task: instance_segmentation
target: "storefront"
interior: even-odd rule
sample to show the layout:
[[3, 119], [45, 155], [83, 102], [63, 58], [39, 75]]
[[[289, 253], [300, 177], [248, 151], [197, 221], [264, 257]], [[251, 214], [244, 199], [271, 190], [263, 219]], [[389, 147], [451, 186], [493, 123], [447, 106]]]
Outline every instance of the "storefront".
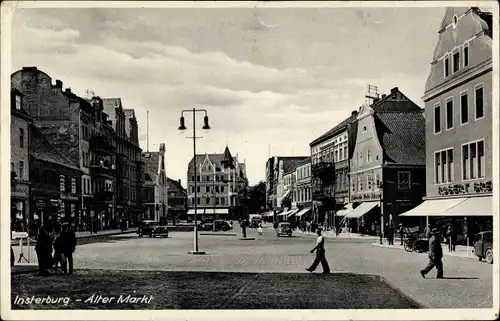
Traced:
[[11, 191], [11, 215], [12, 229], [20, 231], [25, 231], [29, 224], [29, 220], [28, 216], [30, 212], [29, 205], [29, 184], [25, 182], [16, 182]]

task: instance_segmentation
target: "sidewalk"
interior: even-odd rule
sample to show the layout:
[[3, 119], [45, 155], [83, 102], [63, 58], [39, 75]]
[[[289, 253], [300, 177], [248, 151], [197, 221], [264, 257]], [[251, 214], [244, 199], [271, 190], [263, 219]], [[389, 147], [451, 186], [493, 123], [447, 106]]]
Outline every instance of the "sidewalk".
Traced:
[[[374, 236], [365, 235], [354, 233], [339, 233], [339, 235], [338, 235], [333, 231], [322, 231], [322, 235], [327, 238], [348, 239], [358, 239], [373, 240], [377, 240], [380, 238], [376, 236]], [[312, 236], [317, 237], [317, 234], [311, 232], [309, 233], [298, 230], [295, 230], [294, 233], [306, 236]]]
[[[469, 245], [468, 251], [466, 246], [458, 245], [456, 247], [456, 251], [452, 252], [449, 251], [448, 248], [446, 244], [442, 244], [443, 254], [445, 256], [450, 256], [467, 258], [472, 259], [477, 259], [473, 252], [473, 247]], [[379, 242], [371, 244], [374, 246], [393, 249], [404, 250], [404, 246], [400, 245], [399, 239], [397, 243], [395, 239], [394, 245], [388, 245], [387, 239], [386, 241], [385, 239], [382, 245]], [[422, 254], [427, 255], [427, 251], [422, 253], [416, 253], [418, 254]]]

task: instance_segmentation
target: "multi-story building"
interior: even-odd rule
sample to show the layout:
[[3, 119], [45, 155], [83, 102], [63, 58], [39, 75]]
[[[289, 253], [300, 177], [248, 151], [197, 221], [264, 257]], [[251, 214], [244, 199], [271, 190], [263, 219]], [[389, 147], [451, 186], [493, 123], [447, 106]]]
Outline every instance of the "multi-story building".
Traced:
[[390, 95], [383, 95], [370, 106], [366, 104], [362, 106], [357, 117], [357, 134], [352, 158], [350, 162], [350, 201], [354, 209], [345, 215], [345, 219], [349, 220], [354, 231], [360, 221], [364, 221], [369, 227], [372, 223], [378, 225], [392, 224], [397, 225], [400, 221], [398, 215], [420, 204], [425, 192], [425, 122], [422, 109], [409, 99], [396, 88], [391, 89]]
[[23, 94], [18, 90], [12, 87], [11, 92], [11, 145], [11, 174], [12, 178], [11, 193], [11, 227], [17, 230], [25, 229], [33, 220], [29, 220], [30, 206], [29, 198], [30, 196], [30, 170], [29, 166], [30, 130], [33, 118], [27, 114], [23, 107]]
[[158, 221], [163, 223], [166, 222], [168, 205], [168, 182], [166, 174], [165, 157], [165, 144], [161, 143], [158, 152], [149, 152], [143, 153], [143, 157], [145, 165], [145, 178], [143, 188], [143, 200], [145, 208], [145, 216], [149, 219]]
[[349, 196], [349, 160], [352, 156], [353, 151], [356, 139], [357, 127], [357, 121], [358, 111], [353, 111], [350, 116], [310, 143], [311, 153], [311, 184], [312, 194], [313, 216], [315, 221], [331, 226], [335, 224], [339, 223], [339, 219], [335, 219], [337, 212], [342, 210], [348, 208]]
[[[245, 213], [245, 200], [248, 187], [248, 181], [246, 175], [246, 169], [244, 164], [238, 162], [238, 157], [233, 157], [227, 146], [222, 154], [211, 154], [197, 155], [189, 162], [187, 174], [188, 186], [188, 205], [190, 209], [187, 214], [191, 219], [195, 213], [194, 208], [196, 202], [197, 210], [196, 214], [198, 219], [207, 218], [219, 218], [238, 219], [244, 217]], [[196, 200], [194, 183], [196, 181]], [[196, 164], [196, 171], [194, 171], [193, 164]]]
[[294, 195], [296, 180], [296, 167], [291, 167], [283, 174], [282, 183], [278, 183], [283, 187], [279, 189], [283, 192], [280, 202], [280, 207], [284, 209], [289, 209], [277, 215], [280, 218], [287, 219], [296, 209], [296, 204], [294, 204]]
[[467, 233], [470, 237], [479, 230], [491, 228], [492, 218], [492, 181], [494, 177], [492, 162], [493, 139], [492, 122], [493, 115], [492, 92], [492, 13], [481, 12], [478, 8], [447, 8], [439, 30], [439, 39], [435, 49], [423, 99], [425, 104], [426, 152], [426, 198], [422, 205], [405, 214], [409, 216], [430, 216], [432, 225], [454, 224], [456, 230], [465, 237]]
[[308, 156], [301, 156], [287, 157], [273, 156], [267, 160], [266, 165], [266, 203], [268, 211], [278, 211], [282, 209], [281, 205], [281, 201], [284, 195], [283, 180], [283, 175], [298, 163], [308, 158]]
[[26, 111], [34, 118], [34, 124], [47, 138], [56, 149], [64, 152], [65, 157], [74, 165], [82, 170], [81, 186], [79, 187], [83, 192], [82, 201], [82, 211], [75, 219], [76, 229], [82, 229], [83, 225], [101, 228], [107, 228], [113, 216], [112, 194], [110, 190], [114, 176], [112, 167], [113, 159], [112, 131], [98, 97], [91, 100], [87, 100], [76, 95], [67, 87], [63, 92], [63, 82], [57, 79], [54, 85], [50, 76], [35, 67], [24, 67], [11, 75], [11, 84], [24, 94], [24, 103]]
[[[80, 186], [81, 174], [80, 169], [65, 157], [43, 134], [35, 125], [30, 128], [31, 133], [30, 156], [30, 169], [31, 195], [30, 199], [32, 215], [31, 214], [30, 221], [35, 223], [36, 228], [40, 226], [51, 219], [68, 220], [74, 224], [78, 221], [78, 217], [80, 214], [81, 184]], [[83, 225], [87, 224], [84, 220]]]
[[167, 177], [167, 181], [168, 187], [167, 186], [168, 194], [168, 209], [167, 216], [172, 219], [181, 220], [187, 220], [187, 191], [182, 187], [181, 180], [177, 180], [177, 181]]
[[134, 111], [131, 109], [124, 109], [120, 98], [103, 98], [103, 104], [104, 110], [109, 116], [110, 120], [114, 123], [116, 151], [116, 207], [117, 217], [127, 220], [131, 226], [136, 226], [144, 213], [144, 209], [141, 194], [144, 183], [144, 162], [142, 158], [142, 151], [139, 146], [138, 135], [138, 126]]
[[309, 158], [298, 164], [295, 170], [295, 174], [296, 180], [294, 185], [292, 203], [292, 208], [298, 209], [294, 217], [304, 219], [309, 218], [312, 207], [311, 177], [311, 159]]

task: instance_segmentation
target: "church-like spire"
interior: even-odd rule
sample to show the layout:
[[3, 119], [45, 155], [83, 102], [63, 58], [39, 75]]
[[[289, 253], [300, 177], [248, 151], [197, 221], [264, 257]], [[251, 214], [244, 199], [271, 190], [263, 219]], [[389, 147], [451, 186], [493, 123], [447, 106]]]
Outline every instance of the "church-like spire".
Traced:
[[228, 146], [226, 146], [226, 147], [223, 154], [223, 158], [221, 162], [222, 163], [224, 167], [231, 167], [231, 169], [234, 165], [234, 160], [229, 150]]

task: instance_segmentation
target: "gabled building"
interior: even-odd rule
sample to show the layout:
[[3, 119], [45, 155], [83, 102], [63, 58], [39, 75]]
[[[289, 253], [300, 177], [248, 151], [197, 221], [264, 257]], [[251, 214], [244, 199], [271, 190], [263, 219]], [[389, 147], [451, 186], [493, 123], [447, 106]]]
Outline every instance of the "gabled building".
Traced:
[[[420, 204], [425, 194], [425, 121], [422, 109], [408, 99], [397, 87], [390, 90], [390, 94], [384, 95], [370, 106], [366, 104], [362, 106], [357, 116], [357, 129], [356, 140], [350, 165], [350, 192], [349, 197], [353, 210], [347, 213], [344, 218], [349, 220], [352, 230], [356, 231], [359, 223], [363, 221], [366, 226], [392, 224], [396, 226], [400, 221], [399, 214], [407, 211]], [[416, 224], [420, 223], [417, 219]]]
[[[244, 202], [248, 186], [248, 181], [246, 175], [246, 169], [244, 164], [238, 162], [238, 156], [233, 157], [227, 146], [222, 154], [210, 154], [198, 155], [189, 162], [187, 179], [188, 181], [188, 202], [189, 210], [187, 214], [193, 219], [195, 202], [197, 207], [197, 218], [222, 218], [235, 219], [242, 218], [245, 214]], [[196, 191], [194, 185], [195, 179], [197, 184]], [[194, 171], [194, 163], [196, 167], [196, 171]]]
[[147, 152], [142, 154], [145, 165], [145, 176], [142, 195], [145, 208], [145, 218], [162, 222], [166, 222], [168, 205], [168, 180], [166, 175], [165, 156], [165, 144], [161, 143], [158, 152]]
[[177, 220], [187, 220], [187, 209], [188, 211], [187, 202], [187, 192], [185, 188], [184, 189], [181, 183], [181, 180], [177, 180], [177, 181], [167, 177], [168, 203], [168, 211], [167, 213], [169, 218]]
[[428, 216], [430, 223], [436, 227], [452, 224], [459, 235], [459, 239], [474, 235], [480, 230], [492, 228], [492, 215], [493, 179], [498, 178], [493, 171], [493, 133], [492, 120], [493, 116], [492, 85], [493, 68], [492, 51], [492, 14], [473, 7], [449, 7], [446, 11], [439, 30], [439, 39], [434, 51], [423, 99], [425, 103], [426, 155], [426, 198], [422, 205], [405, 214], [405, 216]]

